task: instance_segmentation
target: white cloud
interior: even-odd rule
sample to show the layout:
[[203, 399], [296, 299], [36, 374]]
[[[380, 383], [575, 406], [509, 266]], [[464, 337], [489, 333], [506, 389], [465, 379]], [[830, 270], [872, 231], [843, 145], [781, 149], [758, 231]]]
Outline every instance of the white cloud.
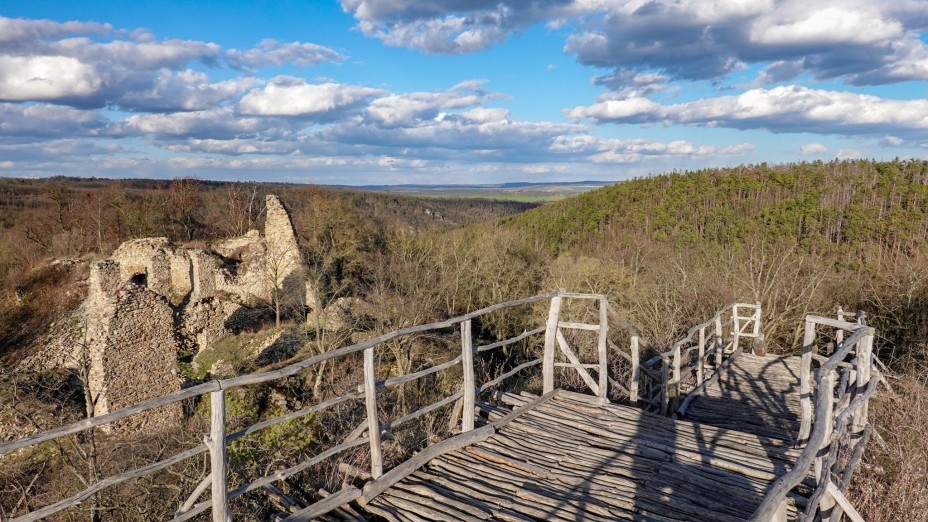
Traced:
[[606, 86], [615, 92], [615, 96], [624, 97], [641, 96], [645, 96], [668, 89], [665, 84], [670, 80], [667, 76], [662, 74], [638, 72], [630, 70], [620, 70], [607, 75], [599, 76], [594, 78], [594, 84]]
[[300, 150], [301, 141], [233, 138], [229, 139], [208, 139], [190, 138], [183, 142], [166, 144], [165, 149], [176, 152], [221, 154], [235, 156], [249, 154], [291, 154]]
[[904, 30], [903, 26], [898, 20], [884, 19], [878, 9], [860, 8], [863, 6], [829, 6], [818, 9], [816, 2], [809, 5], [810, 12], [797, 13], [796, 17], [784, 18], [769, 16], [761, 19], [751, 27], [750, 39], [753, 43], [771, 45], [816, 45], [842, 43], [869, 44], [886, 42], [903, 36]]
[[478, 107], [464, 112], [460, 115], [465, 119], [478, 123], [499, 122], [509, 119], [509, 110], [502, 108], [492, 108]]
[[660, 114], [664, 112], [664, 107], [657, 103], [647, 98], [639, 96], [634, 96], [626, 99], [603, 99], [589, 106], [579, 106], [565, 111], [565, 115], [576, 120], [589, 119], [597, 123], [608, 122], [628, 122], [641, 119], [658, 119]]
[[603, 100], [588, 106], [579, 106], [565, 111], [566, 115], [576, 120], [587, 119], [596, 122], [677, 124], [744, 129], [765, 129], [775, 132], [807, 132], [843, 135], [881, 135], [889, 132], [928, 136], [928, 99], [906, 100], [889, 99], [849, 92], [813, 89], [796, 85], [765, 89], [753, 89], [737, 95], [701, 99], [677, 104], [662, 105], [645, 98], [635, 97], [622, 100]]
[[906, 141], [896, 136], [889, 135], [885, 135], [878, 143], [883, 146], [896, 147], [903, 145]]
[[242, 51], [233, 49], [226, 51], [225, 55], [230, 64], [234, 67], [256, 68], [270, 66], [279, 66], [290, 63], [298, 66], [305, 67], [325, 62], [340, 62], [346, 60], [345, 56], [332, 49], [317, 44], [298, 42], [283, 43], [273, 39], [264, 39], [253, 49]]
[[441, 111], [473, 107], [482, 103], [486, 98], [485, 94], [479, 89], [481, 82], [463, 82], [446, 91], [432, 92], [417, 92], [387, 95], [373, 100], [366, 109], [366, 118], [386, 127], [411, 126], [423, 120], [436, 119]]
[[112, 25], [93, 22], [56, 22], [51, 20], [37, 19], [8, 18], [0, 16], [0, 40], [7, 45], [15, 46], [18, 42], [27, 41], [33, 41], [37, 39], [55, 37], [72, 34], [86, 34], [103, 35], [113, 32]]
[[[111, 142], [89, 139], [58, 139], [52, 138], [47, 140], [23, 142], [0, 138], [0, 156], [14, 164], [18, 168], [28, 168], [38, 163], [67, 164], [73, 162], [82, 162], [94, 163], [125, 153], [126, 149], [120, 145]], [[64, 171], [58, 170], [59, 175]]]
[[564, 47], [583, 64], [623, 71], [657, 71], [674, 79], [719, 79], [752, 63], [788, 62], [817, 78], [842, 78], [853, 84], [874, 84], [928, 78], [928, 49], [917, 33], [928, 25], [928, 3], [911, 0], [876, 2], [865, 0], [747, 0], [738, 2], [717, 0], [555, 0], [536, 2], [501, 0], [411, 2], [400, 0], [341, 0], [342, 8], [356, 18], [360, 31], [389, 45], [408, 47], [426, 52], [451, 54], [475, 52], [504, 41], [509, 34], [542, 22], [553, 28], [574, 28]]
[[0, 103], [0, 135], [17, 137], [29, 140], [38, 137], [62, 137], [66, 136], [77, 137], [95, 135], [106, 126], [106, 120], [96, 110], [81, 110], [62, 106], [45, 104], [31, 105]]
[[353, 15], [358, 21], [358, 27], [364, 34], [381, 40], [388, 45], [415, 48], [426, 52], [452, 54], [476, 52], [503, 41], [511, 32], [562, 14], [570, 7], [570, 0], [549, 0], [542, 2], [532, 2], [481, 0], [462, 2], [455, 0], [437, 0], [429, 2], [414, 2], [390, 0], [341, 0], [342, 9]]
[[279, 76], [273, 79], [263, 88], [250, 91], [240, 99], [237, 109], [238, 113], [245, 115], [268, 116], [335, 117], [342, 111], [358, 107], [371, 97], [382, 94], [382, 90], [360, 86], [335, 83], [311, 84], [297, 78]]
[[827, 152], [827, 147], [822, 144], [818, 143], [808, 143], [800, 147], [800, 153], [803, 155], [819, 155], [823, 154]]
[[850, 159], [858, 159], [863, 157], [863, 153], [858, 149], [841, 149], [836, 153], [836, 157], [841, 160]]
[[331, 142], [392, 149], [397, 148], [409, 150], [415, 154], [429, 155], [454, 153], [454, 151], [466, 151], [470, 154], [478, 154], [516, 158], [533, 162], [541, 160], [537, 155], [546, 153], [548, 145], [558, 136], [580, 132], [584, 130], [581, 126], [560, 124], [548, 122], [533, 122], [502, 120], [476, 121], [458, 114], [444, 113], [435, 119], [420, 121], [414, 126], [392, 128], [380, 125], [375, 121], [359, 124], [350, 122], [334, 125], [318, 133], [320, 139]]
[[162, 68], [177, 68], [197, 60], [206, 62], [217, 60], [221, 48], [218, 44], [196, 41], [171, 39], [159, 41], [143, 41], [117, 40], [101, 43], [85, 37], [60, 40], [45, 44], [37, 43], [34, 49], [47, 54], [74, 57], [86, 63], [102, 64], [116, 72], [125, 71], [156, 71]]
[[576, 154], [587, 154], [590, 160], [596, 163], [635, 163], [649, 159], [664, 159], [669, 156], [690, 157], [739, 155], [754, 151], [754, 144], [745, 143], [729, 146], [695, 146], [690, 141], [679, 140], [666, 143], [640, 139], [607, 139], [586, 135], [570, 137], [564, 136], [556, 138], [550, 148], [552, 152]]
[[162, 138], [188, 137], [193, 136], [201, 138], [235, 138], [245, 134], [255, 133], [267, 128], [266, 122], [259, 118], [237, 117], [229, 107], [201, 111], [181, 112], [166, 114], [145, 114], [133, 115], [110, 125], [105, 134], [116, 137], [151, 135]]
[[83, 107], [116, 107], [133, 110], [154, 111], [201, 110], [215, 107], [256, 82], [247, 76], [212, 83], [202, 69], [219, 67], [250, 68], [291, 63], [300, 66], [309, 66], [325, 61], [339, 61], [345, 59], [340, 53], [317, 44], [298, 42], [282, 43], [266, 39], [249, 51], [224, 50], [216, 43], [191, 40], [170, 39], [158, 40], [150, 33], [143, 31], [128, 32], [115, 30], [107, 24], [0, 18], [0, 101], [44, 101]]
[[210, 84], [209, 78], [205, 73], [188, 69], [176, 72], [163, 68], [150, 84], [126, 93], [118, 99], [119, 108], [154, 112], [167, 111], [188, 111], [207, 110], [236, 97], [260, 81], [253, 77], [242, 77]]
[[567, 47], [582, 63], [618, 69], [659, 70], [677, 79], [719, 79], [748, 63], [789, 62], [817, 78], [842, 77], [852, 83], [882, 83], [901, 79], [904, 72], [890, 69], [901, 67], [909, 70], [907, 74], [928, 78], [928, 74], [917, 57], [927, 48], [917, 35], [928, 13], [928, 5], [869, 2], [854, 0], [809, 2], [802, 0], [727, 2], [728, 6], [691, 1], [655, 0], [646, 4], [630, 1], [613, 3], [603, 23], [591, 22], [569, 38]]
[[0, 101], [46, 101], [50, 100], [88, 97], [98, 92], [103, 85], [103, 81], [95, 67], [71, 57], [57, 56], [41, 56], [25, 57], [0, 55]]
[[377, 166], [391, 170], [395, 170], [399, 168], [407, 168], [422, 169], [429, 166], [429, 162], [421, 159], [413, 159], [391, 156], [381, 156], [377, 161]]

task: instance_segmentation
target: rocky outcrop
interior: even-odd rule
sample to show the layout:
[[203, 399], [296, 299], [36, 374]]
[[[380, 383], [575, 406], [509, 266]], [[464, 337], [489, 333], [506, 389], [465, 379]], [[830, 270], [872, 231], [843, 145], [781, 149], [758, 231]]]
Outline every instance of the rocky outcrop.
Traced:
[[310, 327], [327, 331], [336, 331], [352, 327], [353, 318], [363, 315], [361, 309], [364, 305], [363, 301], [357, 298], [351, 297], [342, 297], [333, 301], [323, 308], [315, 308], [307, 314], [307, 323]]

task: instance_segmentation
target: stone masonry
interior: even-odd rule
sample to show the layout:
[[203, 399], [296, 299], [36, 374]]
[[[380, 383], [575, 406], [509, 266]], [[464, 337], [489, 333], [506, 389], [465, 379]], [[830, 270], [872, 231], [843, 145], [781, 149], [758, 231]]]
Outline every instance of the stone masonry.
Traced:
[[[166, 238], [147, 238], [128, 241], [119, 246], [110, 258], [93, 264], [90, 269], [88, 296], [75, 315], [61, 324], [58, 332], [53, 331], [46, 348], [25, 363], [25, 369], [56, 366], [75, 367], [89, 354], [91, 389], [97, 397], [95, 414], [99, 415], [180, 389], [176, 356], [183, 345], [198, 351], [230, 333], [237, 333], [264, 314], [275, 295], [292, 310], [302, 310], [312, 289], [308, 288], [293, 226], [286, 208], [275, 195], [266, 198], [267, 213], [264, 234], [252, 231], [242, 237], [219, 242], [209, 251], [176, 247]], [[131, 417], [115, 426], [120, 432], [157, 431], [180, 418], [180, 405]]]
[[[178, 348], [173, 325], [173, 310], [165, 298], [144, 287], [130, 283], [122, 288], [96, 311], [98, 315], [88, 336], [90, 352], [90, 390], [96, 398], [94, 414], [99, 416], [153, 397], [180, 390], [176, 361]], [[156, 431], [171, 424], [182, 416], [181, 405], [177, 403], [127, 418], [113, 426], [119, 431], [134, 433], [142, 431]]]

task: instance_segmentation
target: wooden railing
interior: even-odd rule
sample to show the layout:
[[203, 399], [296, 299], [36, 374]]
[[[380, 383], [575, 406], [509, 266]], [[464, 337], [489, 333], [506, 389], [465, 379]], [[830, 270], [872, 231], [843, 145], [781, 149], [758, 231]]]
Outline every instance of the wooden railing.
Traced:
[[[721, 309], [709, 320], [692, 328], [668, 350], [639, 365], [642, 341], [636, 329], [620, 318], [604, 295], [572, 293], [561, 291], [505, 302], [444, 321], [399, 329], [357, 344], [317, 355], [275, 370], [208, 382], [104, 415], [0, 444], [0, 455], [117, 422], [127, 417], [209, 394], [210, 430], [203, 443], [170, 457], [100, 480], [78, 493], [12, 520], [19, 522], [38, 520], [82, 503], [104, 489], [154, 473], [208, 451], [211, 472], [192, 492], [171, 520], [183, 522], [211, 509], [213, 521], [231, 520], [229, 501], [293, 476], [354, 448], [366, 448], [370, 463], [370, 480], [362, 490], [351, 485], [287, 517], [291, 521], [311, 519], [353, 500], [364, 503], [438, 453], [485, 439], [520, 412], [477, 428], [478, 398], [525, 371], [541, 365], [541, 402], [551, 397], [559, 376], [576, 376], [602, 403], [617, 395], [665, 414], [684, 412], [695, 392], [709, 385], [742, 350], [742, 340], [761, 336], [761, 306], [738, 302]], [[872, 430], [867, 421], [867, 404], [880, 378], [872, 352], [874, 330], [866, 326], [861, 315], [855, 323], [837, 319], [807, 316], [801, 367], [802, 415], [800, 439], [807, 445], [792, 470], [775, 482], [752, 519], [757, 521], [784, 520], [786, 494], [813, 470], [817, 486], [805, 512], [829, 514], [837, 521], [843, 511], [854, 520], [860, 519], [842, 494]], [[227, 451], [229, 444], [264, 429], [354, 401], [364, 401], [364, 421], [350, 436], [294, 465], [230, 489]], [[289, 378], [324, 362], [363, 354], [363, 384], [313, 405], [227, 433], [226, 410], [228, 390]], [[459, 329], [461, 353], [443, 363], [395, 377], [378, 379], [377, 346], [401, 337], [449, 329]], [[453, 404], [452, 421], [461, 434], [433, 444], [407, 460], [392, 465], [384, 460], [381, 436], [417, 418]], [[460, 391], [392, 420], [382, 419], [379, 392], [460, 366], [462, 371]], [[479, 346], [474, 342], [474, 320], [506, 308], [539, 304], [550, 300], [546, 323], [515, 336]], [[505, 372], [478, 384], [474, 360], [483, 354], [535, 338], [543, 333], [543, 356], [507, 366]], [[610, 376], [610, 353], [617, 354], [630, 365], [627, 381]], [[580, 343], [569, 344], [575, 330], [596, 335], [585, 354]], [[579, 316], [564, 312], [564, 304], [575, 300], [587, 303]], [[618, 343], [610, 339], [610, 319], [615, 331], [624, 331], [629, 339]], [[198, 501], [207, 488], [211, 490], [210, 500]], [[819, 337], [826, 327], [831, 334], [823, 342]], [[815, 384], [814, 417], [811, 401]], [[818, 355], [818, 346], [824, 345], [824, 355]]]
[[746, 338], [757, 338], [761, 336], [762, 311], [760, 304], [734, 303], [721, 309], [709, 320], [693, 327], [667, 351], [656, 354], [641, 366], [641, 387], [644, 391], [639, 401], [645, 408], [666, 415], [683, 414], [696, 393], [718, 379], [720, 374], [742, 350], [742, 340]]
[[[553, 292], [494, 305], [449, 320], [395, 330], [363, 342], [311, 357], [276, 370], [211, 381], [104, 415], [91, 418], [9, 442], [0, 444], [0, 455], [117, 422], [128, 417], [175, 403], [209, 395], [210, 413], [210, 430], [203, 443], [171, 457], [103, 479], [74, 495], [14, 519], [14, 522], [27, 522], [41, 519], [82, 503], [106, 488], [152, 474], [208, 451], [211, 472], [194, 490], [177, 511], [173, 521], [181, 522], [211, 509], [214, 522], [231, 520], [229, 501], [307, 470], [340, 453], [362, 446], [369, 447], [370, 475], [375, 481], [386, 472], [380, 435], [445, 406], [456, 404], [451, 422], [460, 421], [460, 432], [467, 433], [475, 429], [475, 405], [477, 397], [496, 388], [504, 381], [530, 368], [541, 365], [544, 393], [554, 389], [556, 368], [576, 371], [594, 394], [604, 401], [608, 400], [610, 380], [608, 370], [610, 345], [632, 362], [632, 378], [625, 387], [613, 380], [633, 402], [637, 399], [638, 337], [635, 331], [627, 353], [622, 352], [608, 337], [610, 316], [615, 317], [620, 327], [628, 327], [611, 308], [605, 295]], [[230, 443], [275, 425], [324, 411], [342, 404], [364, 400], [366, 421], [347, 438], [304, 461], [229, 490], [227, 449]], [[306, 369], [363, 352], [363, 384], [354, 390], [293, 412], [256, 423], [233, 433], [227, 433], [226, 408], [228, 390], [266, 383], [300, 374]], [[460, 328], [461, 353], [447, 362], [401, 376], [378, 380], [375, 347], [397, 338], [451, 328]], [[459, 366], [463, 369], [462, 385], [459, 392], [393, 420], [385, 421], [379, 417], [378, 391]], [[503, 309], [537, 303], [550, 299], [548, 323], [514, 337], [475, 347], [472, 329], [473, 320]], [[474, 371], [474, 356], [514, 344], [544, 333], [544, 356], [517, 365], [491, 380], [477, 384]], [[361, 496], [362, 492], [353, 487], [347, 487], [292, 516], [289, 520], [307, 520]], [[596, 302], [598, 320], [595, 324], [562, 321], [561, 304], [566, 300], [592, 300]], [[565, 329], [588, 330], [596, 333], [596, 359], [592, 362], [582, 362], [563, 334]], [[206, 489], [211, 489], [211, 499], [197, 502]], [[567, 362], [557, 362], [556, 349], [566, 358]], [[595, 380], [589, 370], [596, 371]]]
[[[615, 385], [633, 404], [638, 400], [639, 342], [638, 332], [618, 315], [605, 296], [600, 294], [582, 294], [566, 292], [559, 292], [551, 301], [545, 333], [545, 344], [542, 369], [543, 385], [543, 393], [547, 393], [555, 389], [555, 368], [563, 368], [575, 371], [588, 389], [604, 403], [609, 401], [609, 384]], [[586, 323], [563, 321], [561, 306], [565, 300], [593, 300], [598, 304], [597, 323]], [[596, 333], [596, 343], [595, 360], [591, 362], [581, 362], [579, 353], [571, 347], [564, 334], [564, 330], [584, 330]], [[628, 360], [631, 367], [628, 384], [624, 385], [609, 377], [609, 353], [610, 349]], [[628, 352], [609, 339], [609, 320], [611, 316], [620, 328], [628, 330], [629, 339]], [[590, 374], [590, 370], [596, 370], [596, 379]], [[558, 355], [567, 360], [559, 363]]]
[[[868, 401], [875, 393], [882, 376], [874, 364], [877, 360], [873, 354], [874, 329], [865, 325], [862, 314], [856, 315], [857, 322], [847, 322], [839, 310], [839, 320], [811, 315], [806, 317], [800, 375], [801, 424], [798, 443], [806, 445], [793, 468], [774, 483], [751, 520], [761, 522], [786, 521], [786, 497], [812, 470], [816, 483], [816, 488], [805, 509], [804, 520], [819, 517], [823, 520], [838, 521], [844, 513], [854, 522], [864, 521], [843, 494], [873, 430], [868, 421]], [[818, 355], [818, 348], [823, 345], [828, 356]], [[831, 333], [822, 342], [822, 331]]]

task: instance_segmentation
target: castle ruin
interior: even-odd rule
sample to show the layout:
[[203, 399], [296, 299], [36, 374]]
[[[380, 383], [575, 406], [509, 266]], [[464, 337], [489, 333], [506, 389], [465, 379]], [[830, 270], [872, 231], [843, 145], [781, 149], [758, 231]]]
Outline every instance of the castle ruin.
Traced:
[[[307, 286], [304, 267], [289, 213], [277, 196], [267, 195], [266, 200], [266, 217], [263, 237], [254, 229], [244, 236], [215, 243], [211, 251], [174, 246], [167, 238], [146, 238], [127, 241], [118, 247], [109, 259], [94, 263], [90, 268], [88, 295], [71, 321], [54, 332], [48, 347], [26, 362], [31, 367], [75, 367], [89, 362], [90, 388], [96, 399], [94, 411], [95, 416], [181, 389], [181, 380], [178, 375], [177, 356], [181, 348], [198, 352], [220, 338], [252, 326], [266, 316], [269, 308], [288, 311], [302, 311], [312, 290]], [[167, 408], [127, 419], [118, 429], [133, 432], [155, 430], [180, 418], [180, 412]]]

